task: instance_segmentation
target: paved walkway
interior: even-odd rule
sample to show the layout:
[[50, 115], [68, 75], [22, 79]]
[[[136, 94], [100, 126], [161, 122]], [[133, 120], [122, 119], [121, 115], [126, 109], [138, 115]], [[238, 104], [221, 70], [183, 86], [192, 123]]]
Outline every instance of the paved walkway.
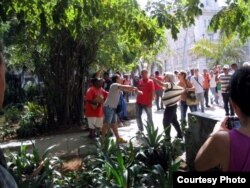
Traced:
[[[20, 147], [21, 144], [28, 145], [30, 149], [32, 141], [35, 146], [39, 151], [40, 154], [43, 154], [48, 147], [55, 146], [51, 151], [51, 155], [56, 156], [62, 157], [78, 155], [85, 155], [91, 153], [95, 150], [96, 146], [95, 145], [95, 141], [88, 138], [88, 132], [83, 130], [82, 132], [48, 136], [42, 138], [38, 138], [30, 140], [25, 140], [11, 141], [7, 143], [1, 143], [0, 146], [1, 148], [6, 149], [15, 150]], [[140, 143], [136, 138], [137, 126], [135, 119], [125, 122], [125, 126], [119, 128], [119, 132], [121, 136], [127, 140], [131, 139], [135, 145]], [[159, 128], [159, 132], [163, 131], [162, 121], [163, 117], [163, 110], [157, 112], [155, 106], [153, 106], [153, 117], [154, 125]], [[224, 118], [224, 112], [223, 108], [216, 106], [209, 108], [205, 109], [205, 113], [216, 116], [218, 118]], [[174, 137], [176, 133], [174, 128], [171, 128], [171, 136]], [[144, 112], [142, 117], [146, 124], [146, 115]], [[179, 119], [180, 115], [180, 111], [179, 108], [177, 114]]]

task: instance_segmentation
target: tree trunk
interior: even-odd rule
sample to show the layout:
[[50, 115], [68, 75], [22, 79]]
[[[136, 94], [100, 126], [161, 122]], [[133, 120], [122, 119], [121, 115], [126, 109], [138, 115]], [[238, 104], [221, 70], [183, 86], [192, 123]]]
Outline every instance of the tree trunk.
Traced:
[[45, 83], [47, 90], [46, 95], [48, 116], [49, 124], [57, 126], [70, 126], [82, 123], [83, 113], [83, 97], [85, 92], [83, 89], [85, 84], [84, 79], [88, 73], [88, 69], [91, 64], [95, 60], [98, 47], [97, 43], [92, 43], [92, 45], [80, 44], [76, 42], [68, 36], [64, 36], [62, 40], [54, 40], [57, 41], [64, 41], [62, 46], [62, 43], [53, 43], [49, 63], [45, 65], [47, 66], [44, 73]]

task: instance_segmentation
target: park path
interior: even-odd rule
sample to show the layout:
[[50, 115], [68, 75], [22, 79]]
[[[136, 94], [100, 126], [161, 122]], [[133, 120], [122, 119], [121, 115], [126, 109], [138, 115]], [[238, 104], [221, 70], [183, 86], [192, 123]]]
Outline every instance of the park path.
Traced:
[[[28, 140], [15, 140], [1, 143], [0, 146], [2, 148], [5, 150], [17, 150], [21, 144], [28, 145], [29, 149], [32, 149], [32, 142], [38, 150], [41, 155], [45, 152], [45, 150], [51, 146], [55, 146], [51, 150], [51, 155], [55, 156], [64, 157], [83, 155], [84, 156], [91, 153], [96, 150], [95, 140], [91, 140], [88, 136], [88, 133], [84, 127], [83, 129], [77, 132], [70, 133], [64, 134], [58, 134], [36, 138]], [[120, 135], [127, 140], [132, 139], [134, 145], [140, 145], [140, 138], [136, 137], [137, 127], [136, 120], [132, 119], [123, 123], [123, 126], [120, 127], [119, 130]], [[159, 111], [156, 111], [156, 106], [153, 106], [153, 117], [154, 125], [158, 127], [160, 133], [163, 131], [162, 121], [163, 117], [163, 110]], [[213, 106], [213, 107], [205, 109], [205, 113], [212, 115], [220, 119], [224, 118], [224, 112], [223, 108], [217, 106]], [[175, 137], [176, 133], [173, 127], [171, 130], [171, 136]], [[142, 116], [144, 122], [146, 123], [146, 115], [144, 112]], [[178, 107], [177, 115], [179, 120], [180, 115], [180, 111]]]

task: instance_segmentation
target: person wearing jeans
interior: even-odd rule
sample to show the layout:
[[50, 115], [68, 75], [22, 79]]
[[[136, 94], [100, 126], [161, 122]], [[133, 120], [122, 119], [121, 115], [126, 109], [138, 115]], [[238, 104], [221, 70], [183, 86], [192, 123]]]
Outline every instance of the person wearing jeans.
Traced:
[[201, 85], [203, 82], [203, 77], [199, 74], [199, 70], [198, 69], [194, 69], [194, 74], [191, 78], [190, 80], [192, 84], [195, 88], [195, 90], [196, 96], [199, 101], [201, 112], [204, 112], [204, 90], [202, 85]]
[[192, 105], [188, 106], [186, 102], [187, 96], [187, 92], [190, 91], [194, 91], [195, 89], [189, 80], [186, 79], [187, 73], [184, 71], [180, 71], [178, 75], [178, 79], [179, 79], [178, 85], [184, 88], [185, 90], [185, 92], [181, 94], [180, 105], [181, 117], [181, 121], [182, 123], [186, 123], [186, 115], [188, 107], [189, 107], [191, 112], [196, 111], [197, 111], [197, 105]]
[[199, 102], [200, 106], [201, 113], [202, 112], [204, 112], [204, 92], [199, 92], [201, 93], [196, 93], [196, 96]]
[[216, 92], [216, 76], [213, 70], [211, 70], [210, 73], [210, 90], [212, 94], [211, 101], [210, 101], [212, 105], [214, 101], [217, 105], [219, 104], [218, 99], [219, 98], [217, 93]]
[[143, 130], [143, 126], [142, 117], [141, 119], [143, 109], [144, 109], [147, 115], [147, 123], [153, 125], [152, 114], [152, 102], [154, 99], [154, 95], [155, 89], [153, 80], [149, 79], [148, 75], [148, 71], [144, 69], [144, 70], [141, 71], [141, 75], [142, 77], [139, 81], [137, 86], [138, 90], [142, 92], [142, 94], [137, 95], [136, 102], [136, 118], [138, 129], [137, 134], [140, 134]]
[[151, 125], [153, 125], [152, 112], [152, 107], [149, 107], [145, 105], [139, 104], [137, 104], [136, 107], [136, 114], [137, 118], [136, 119], [139, 131], [143, 131], [144, 127], [143, 129], [143, 122], [141, 117], [142, 115], [143, 109], [146, 113], [147, 117], [147, 122], [144, 123], [147, 124], [147, 123]]
[[197, 111], [197, 105], [192, 105], [188, 106], [186, 102], [186, 101], [181, 100], [180, 103], [181, 118], [181, 122], [184, 122], [185, 124], [186, 120], [186, 116], [188, 108], [189, 106], [190, 111], [193, 112]]
[[115, 135], [117, 143], [124, 143], [128, 142], [121, 137], [120, 136], [118, 132], [118, 125], [117, 118], [116, 109], [119, 103], [121, 93], [123, 92], [121, 91], [133, 91], [137, 93], [140, 93], [137, 88], [130, 86], [121, 84], [122, 80], [119, 74], [116, 74], [112, 76], [112, 81], [113, 83], [111, 84], [109, 92], [107, 98], [104, 103], [103, 105], [104, 107], [104, 120], [102, 130], [102, 140], [103, 142], [106, 138], [106, 135], [110, 127], [112, 129]]

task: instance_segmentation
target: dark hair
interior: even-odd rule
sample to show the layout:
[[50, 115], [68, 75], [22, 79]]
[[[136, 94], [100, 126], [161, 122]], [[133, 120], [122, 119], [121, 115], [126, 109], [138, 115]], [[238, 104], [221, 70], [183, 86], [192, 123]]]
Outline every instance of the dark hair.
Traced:
[[94, 85], [98, 82], [98, 78], [92, 78], [91, 81], [92, 84]]
[[120, 77], [120, 75], [118, 74], [114, 74], [111, 78], [112, 82], [115, 83], [116, 83], [118, 77]]
[[232, 101], [233, 101], [238, 105], [242, 112], [244, 114], [249, 117], [250, 117], [250, 102], [249, 98], [250, 94], [250, 67], [241, 67], [240, 69], [236, 70], [232, 77], [230, 84], [229, 93], [229, 95]]
[[158, 75], [160, 74], [159, 71], [155, 71], [155, 75], [159, 76]]
[[237, 63], [233, 63], [232, 62], [231, 67], [235, 66], [239, 66], [238, 65]]
[[115, 74], [119, 74], [117, 75], [121, 76], [121, 73], [118, 71], [117, 70]]
[[109, 72], [104, 72], [104, 76], [110, 77], [109, 76]]

